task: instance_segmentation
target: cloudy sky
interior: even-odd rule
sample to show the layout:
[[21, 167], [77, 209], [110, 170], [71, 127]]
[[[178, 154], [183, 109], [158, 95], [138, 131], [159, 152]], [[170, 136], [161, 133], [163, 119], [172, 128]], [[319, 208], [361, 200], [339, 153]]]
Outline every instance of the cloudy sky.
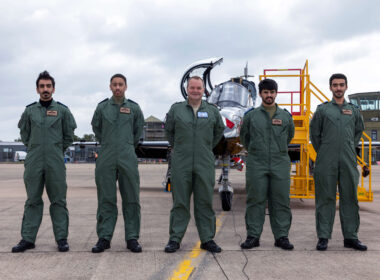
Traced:
[[255, 82], [265, 68], [301, 68], [308, 58], [311, 79], [320, 89], [329, 95], [328, 78], [333, 72], [344, 72], [349, 78], [349, 93], [380, 90], [380, 0], [322, 0], [316, 1], [286, 0], [210, 1], [206, 0], [179, 1], [169, 0], [151, 1], [81, 0], [49, 1], [31, 0], [18, 1], [0, 0], [0, 140], [11, 141], [19, 137], [17, 123], [26, 105], [38, 100], [35, 88], [35, 81], [40, 71], [47, 70], [56, 78], [55, 99], [69, 106], [77, 121], [76, 135], [80, 136], [91, 131], [90, 122], [97, 103], [110, 96], [109, 79], [112, 74], [119, 72], [124, 73], [128, 79], [127, 97], [139, 103], [146, 118], [150, 115], [163, 119], [171, 104], [182, 99], [179, 90], [179, 82], [186, 67], [195, 61], [211, 57], [224, 57], [224, 63], [213, 70], [212, 83], [217, 84], [233, 76], [242, 74], [244, 65], [248, 61], [250, 74], [255, 75]]

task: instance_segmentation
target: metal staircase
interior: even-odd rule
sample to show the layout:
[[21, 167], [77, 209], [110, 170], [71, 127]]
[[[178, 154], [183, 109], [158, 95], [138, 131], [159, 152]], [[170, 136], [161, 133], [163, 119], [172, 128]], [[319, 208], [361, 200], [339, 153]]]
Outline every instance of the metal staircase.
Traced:
[[[279, 106], [289, 109], [292, 115], [295, 126], [295, 135], [290, 144], [299, 145], [299, 161], [292, 162], [291, 185], [290, 192], [292, 198], [314, 198], [315, 194], [313, 172], [314, 163], [316, 159], [316, 153], [309, 140], [309, 124], [313, 114], [311, 110], [311, 100], [322, 103], [330, 99], [310, 81], [310, 76], [308, 72], [308, 60], [302, 69], [265, 69], [264, 74], [259, 76], [260, 80], [267, 78], [276, 78], [297, 80], [297, 89], [289, 91], [278, 91], [279, 96], [285, 94], [289, 103], [278, 103]], [[361, 155], [357, 157], [357, 162], [362, 171], [365, 166], [369, 170], [369, 174], [366, 178], [360, 171], [360, 178], [358, 188], [358, 200], [370, 202], [373, 201], [373, 193], [371, 187], [372, 180], [371, 179], [371, 138], [363, 132], [361, 143]], [[365, 150], [364, 147], [364, 142], [369, 142], [368, 155], [368, 162], [365, 162], [364, 157]], [[339, 193], [337, 193], [337, 198], [339, 197]]]

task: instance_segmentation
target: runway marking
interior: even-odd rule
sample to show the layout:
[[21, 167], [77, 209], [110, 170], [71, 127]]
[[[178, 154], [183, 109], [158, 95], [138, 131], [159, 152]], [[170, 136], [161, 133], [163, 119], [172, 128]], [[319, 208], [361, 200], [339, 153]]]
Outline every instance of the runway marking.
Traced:
[[[189, 279], [189, 278], [194, 271], [195, 267], [199, 264], [202, 258], [200, 257], [204, 257], [207, 252], [207, 251], [200, 249], [200, 241], [198, 241], [195, 245], [190, 253], [185, 256], [183, 260], [176, 268], [171, 275], [169, 279], [172, 280], [185, 280]], [[217, 217], [216, 222], [216, 231], [215, 235], [217, 234], [220, 229], [222, 224], [221, 219], [224, 215], [225, 212], [223, 212]]]

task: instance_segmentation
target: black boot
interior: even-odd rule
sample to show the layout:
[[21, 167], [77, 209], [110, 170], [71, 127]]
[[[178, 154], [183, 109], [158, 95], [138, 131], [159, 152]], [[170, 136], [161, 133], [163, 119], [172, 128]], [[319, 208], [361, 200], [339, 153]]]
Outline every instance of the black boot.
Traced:
[[171, 240], [169, 240], [169, 241], [165, 247], [165, 249], [164, 249], [166, 253], [171, 253], [175, 252], [180, 248], [180, 244], [178, 242]]
[[58, 247], [58, 251], [62, 252], [66, 252], [69, 251], [69, 246], [67, 242], [67, 239], [61, 239], [57, 241]]
[[250, 236], [247, 236], [247, 239], [240, 245], [242, 249], [249, 249], [260, 246], [259, 238]]
[[326, 238], [319, 238], [318, 242], [316, 246], [316, 249], [320, 251], [325, 251], [327, 249], [328, 245], [328, 239]]
[[201, 249], [203, 249], [213, 253], [219, 253], [223, 250], [212, 240], [206, 242], [201, 244]]
[[356, 250], [365, 251], [367, 250], [367, 246], [363, 244], [357, 239], [344, 239], [344, 247], [348, 248], [352, 248]]
[[93, 254], [94, 253], [97, 253], [104, 252], [105, 249], [109, 249], [110, 247], [110, 241], [103, 238], [100, 238], [96, 244], [92, 249]]
[[135, 253], [139, 253], [142, 252], [142, 248], [141, 246], [136, 239], [129, 239], [131, 240], [127, 240], [127, 249], [129, 249], [133, 252]]
[[294, 247], [293, 244], [290, 243], [288, 237], [281, 237], [276, 240], [274, 245], [277, 247], [279, 247], [285, 250], [293, 250]]
[[24, 252], [26, 250], [35, 248], [35, 244], [27, 241], [23, 239], [17, 244], [17, 245], [12, 248], [12, 253]]

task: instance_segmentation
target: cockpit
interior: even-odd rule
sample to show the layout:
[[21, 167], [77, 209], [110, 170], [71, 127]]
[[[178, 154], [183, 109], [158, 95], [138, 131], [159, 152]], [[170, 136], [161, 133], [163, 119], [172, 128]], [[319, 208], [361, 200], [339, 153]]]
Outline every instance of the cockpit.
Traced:
[[247, 88], [239, 84], [232, 82], [225, 82], [215, 87], [208, 98], [208, 102], [215, 104], [221, 108], [226, 107], [235, 107], [237, 106], [245, 108], [249, 106], [248, 102], [250, 93]]

